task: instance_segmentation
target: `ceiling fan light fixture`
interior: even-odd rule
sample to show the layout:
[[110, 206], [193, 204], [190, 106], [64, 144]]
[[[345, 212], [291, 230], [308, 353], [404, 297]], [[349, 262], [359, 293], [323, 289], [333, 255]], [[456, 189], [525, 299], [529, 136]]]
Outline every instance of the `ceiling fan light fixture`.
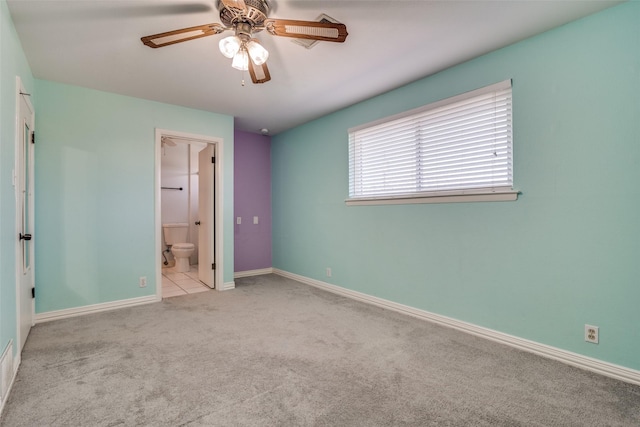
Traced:
[[241, 40], [236, 36], [230, 36], [220, 40], [219, 45], [220, 52], [227, 58], [234, 58], [240, 50], [241, 46]]
[[[232, 60], [232, 67], [242, 71], [249, 71], [253, 84], [261, 84], [272, 80], [267, 65], [269, 53], [253, 35], [264, 30], [274, 36], [282, 36], [297, 39], [311, 40], [310, 45], [318, 41], [339, 42], [344, 42], [348, 34], [345, 25], [337, 22], [332, 18], [321, 15], [317, 21], [308, 21], [285, 19], [268, 19], [272, 0], [216, 0], [216, 5], [219, 11], [221, 23], [213, 23], [179, 29], [142, 37], [141, 40], [143, 44], [152, 48], [158, 48], [221, 33], [225, 31], [233, 31], [235, 35], [219, 40], [219, 49], [224, 56]], [[244, 86], [244, 77], [241, 84]]]
[[247, 50], [250, 57], [254, 64], [261, 65], [265, 63], [268, 59], [269, 53], [266, 49], [255, 40], [250, 40], [246, 45]]
[[234, 55], [232, 63], [232, 67], [241, 71], [247, 71], [249, 63], [249, 56], [245, 49], [241, 49]]

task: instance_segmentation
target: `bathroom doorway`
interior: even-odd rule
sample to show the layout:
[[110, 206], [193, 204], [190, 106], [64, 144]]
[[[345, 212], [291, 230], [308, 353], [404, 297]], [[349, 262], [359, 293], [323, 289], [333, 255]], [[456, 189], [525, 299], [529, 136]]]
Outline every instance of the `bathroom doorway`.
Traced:
[[200, 292], [215, 288], [217, 283], [221, 283], [221, 271], [217, 268], [220, 264], [221, 253], [217, 250], [220, 245], [216, 238], [218, 229], [221, 223], [216, 207], [221, 207], [220, 182], [216, 159], [217, 154], [221, 146], [221, 141], [213, 138], [162, 130], [157, 130], [156, 181], [158, 197], [156, 203], [156, 219], [159, 244], [156, 244], [159, 268], [157, 291], [158, 299]]

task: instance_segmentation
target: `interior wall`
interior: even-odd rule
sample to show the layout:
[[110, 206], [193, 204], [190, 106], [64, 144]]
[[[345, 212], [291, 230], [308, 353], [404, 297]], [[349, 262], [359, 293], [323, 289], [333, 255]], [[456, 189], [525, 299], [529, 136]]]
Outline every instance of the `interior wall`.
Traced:
[[[272, 137], [273, 267], [290, 272], [633, 369], [640, 369], [640, 309], [639, 263], [640, 245], [640, 167], [640, 3], [629, 2], [491, 53]], [[510, 78], [513, 79], [514, 186], [523, 193], [516, 202], [362, 206], [345, 206], [348, 195], [348, 128]], [[600, 326], [599, 345], [584, 342], [584, 324]], [[326, 277], [325, 267], [332, 267], [332, 277]]]
[[[36, 227], [39, 236], [35, 245], [38, 294], [35, 312], [40, 313], [138, 297], [155, 295], [157, 253], [155, 246], [155, 128], [222, 138], [224, 142], [223, 177], [224, 221], [224, 282], [233, 282], [233, 117], [36, 79], [36, 89], [39, 95], [36, 111], [39, 144], [36, 150]], [[137, 279], [146, 275], [149, 286], [140, 289]]]
[[[161, 209], [163, 222], [188, 222], [189, 202], [189, 144], [178, 143], [174, 146], [167, 146], [163, 147], [161, 157], [161, 186], [169, 188], [161, 190]], [[180, 188], [183, 190], [175, 190], [172, 188]]]
[[[247, 132], [235, 131], [235, 157], [234, 188], [235, 196], [234, 215], [236, 219], [234, 223], [235, 253], [235, 272], [240, 272], [263, 269], [272, 267], [272, 247], [271, 181], [270, 137]], [[254, 217], [258, 217], [258, 224], [254, 224]], [[241, 224], [237, 224], [237, 217], [241, 218]]]
[[[15, 167], [16, 110], [16, 76], [20, 76], [23, 85], [32, 97], [32, 103], [36, 104], [36, 91], [32, 74], [27, 62], [5, 1], [0, 1], [0, 352], [4, 351], [10, 340], [16, 341], [16, 271], [15, 267], [16, 257], [16, 196], [13, 181], [13, 171]], [[34, 242], [38, 239], [37, 228], [34, 234]], [[14, 344], [14, 351], [18, 347]]]
[[[190, 156], [188, 144], [176, 143], [175, 146], [166, 145], [162, 148], [161, 161], [161, 186], [166, 188], [161, 190], [161, 220], [162, 224], [169, 223], [190, 223], [189, 213], [190, 193], [190, 177], [189, 164]], [[170, 251], [164, 254], [171, 263], [173, 261], [173, 257]], [[165, 241], [163, 236], [163, 250], [166, 249]], [[176, 190], [176, 188], [182, 188], [182, 190]]]

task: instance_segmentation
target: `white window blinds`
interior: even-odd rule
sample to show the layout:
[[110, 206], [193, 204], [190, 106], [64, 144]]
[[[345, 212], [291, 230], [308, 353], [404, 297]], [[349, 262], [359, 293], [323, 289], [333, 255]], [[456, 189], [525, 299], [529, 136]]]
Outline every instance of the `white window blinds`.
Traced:
[[512, 190], [513, 183], [512, 160], [512, 120], [511, 81], [507, 81], [444, 100], [395, 116], [349, 130], [349, 198], [427, 197], [431, 195], [454, 194], [469, 194]]

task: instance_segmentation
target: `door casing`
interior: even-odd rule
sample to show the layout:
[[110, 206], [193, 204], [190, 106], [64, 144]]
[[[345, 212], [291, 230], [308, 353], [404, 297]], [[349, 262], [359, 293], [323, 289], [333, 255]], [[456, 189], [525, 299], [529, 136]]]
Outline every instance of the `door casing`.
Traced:
[[224, 166], [223, 155], [223, 139], [221, 138], [156, 128], [155, 135], [156, 142], [155, 153], [156, 157], [155, 162], [155, 232], [156, 286], [156, 298], [159, 302], [162, 298], [162, 263], [159, 255], [162, 250], [161, 189], [161, 173], [162, 151], [161, 140], [163, 136], [184, 141], [192, 141], [216, 145], [215, 190], [215, 214], [214, 225], [216, 264], [215, 276], [216, 290], [225, 290], [224, 281], [224, 253], [223, 214], [224, 210], [223, 201], [223, 190], [224, 186], [223, 175]]

